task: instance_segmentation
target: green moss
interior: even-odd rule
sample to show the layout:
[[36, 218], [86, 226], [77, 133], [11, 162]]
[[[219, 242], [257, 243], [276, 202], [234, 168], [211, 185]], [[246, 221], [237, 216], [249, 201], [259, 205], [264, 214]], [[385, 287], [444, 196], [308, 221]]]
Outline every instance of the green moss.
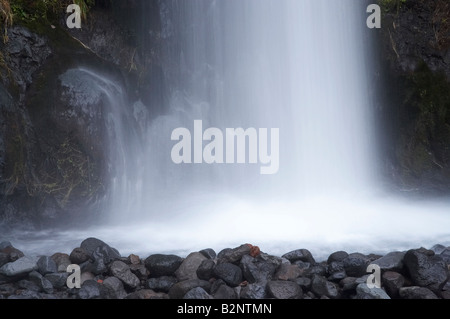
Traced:
[[72, 0], [74, 1], [66, 0], [10, 0], [9, 3], [14, 17], [14, 21], [20, 24], [25, 24], [31, 21], [37, 21], [44, 24], [48, 24], [50, 23], [57, 24], [60, 17], [65, 14], [67, 6], [72, 3], [79, 5], [81, 10], [81, 15], [83, 19], [87, 19], [88, 14], [91, 8], [95, 3], [95, 0]]
[[406, 3], [408, 1], [406, 0], [379, 0], [378, 2], [380, 6], [384, 12], [396, 12], [398, 13], [402, 5]]

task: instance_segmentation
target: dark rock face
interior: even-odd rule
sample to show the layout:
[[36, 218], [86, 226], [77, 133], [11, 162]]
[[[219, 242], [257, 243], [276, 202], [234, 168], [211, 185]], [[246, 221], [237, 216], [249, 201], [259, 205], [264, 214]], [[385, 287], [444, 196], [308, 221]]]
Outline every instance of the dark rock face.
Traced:
[[8, 29], [8, 36], [9, 40], [5, 46], [6, 58], [9, 67], [12, 71], [11, 73], [14, 81], [20, 88], [24, 92], [28, 86], [33, 82], [33, 75], [52, 53], [52, 51], [46, 38], [37, 35], [26, 28], [21, 26], [16, 26]]
[[[160, 115], [166, 102], [167, 92], [164, 73], [160, 63], [159, 41], [160, 23], [153, 23], [159, 19], [159, 6], [157, 1], [137, 1], [131, 6], [124, 6], [122, 11], [116, 15], [110, 10], [96, 10], [92, 12], [92, 27], [79, 30], [68, 30], [63, 19], [51, 26], [45, 18], [33, 17], [33, 30], [22, 25], [21, 19], [17, 19], [12, 27], [6, 28], [8, 41], [0, 45], [0, 159], [0, 194], [6, 199], [0, 203], [0, 219], [5, 223], [28, 227], [54, 225], [76, 217], [78, 221], [100, 214], [97, 201], [105, 196], [109, 183], [106, 173], [108, 166], [108, 146], [105, 140], [108, 133], [107, 117], [110, 100], [117, 100], [117, 96], [105, 94], [105, 89], [110, 83], [101, 82], [105, 78], [112, 79], [116, 86], [109, 86], [113, 90], [120, 87], [118, 94], [131, 97], [132, 101], [142, 101], [147, 104], [141, 106], [154, 116]], [[136, 43], [130, 43], [129, 32], [113, 21], [125, 11], [131, 12], [136, 17], [142, 17], [140, 10], [130, 9], [138, 4], [150, 12], [154, 18], [139, 43], [143, 45], [140, 50], [136, 50]], [[141, 28], [136, 28], [135, 35], [142, 32]]]
[[450, 187], [449, 171], [450, 167], [448, 145], [450, 141], [449, 119], [443, 114], [447, 114], [450, 97], [450, 71], [448, 67], [449, 58], [450, 36], [448, 32], [450, 25], [446, 18], [450, 15], [450, 9], [445, 1], [424, 0], [426, 1], [403, 1], [398, 10], [391, 7], [394, 1], [385, 1], [386, 5], [379, 42], [381, 46], [379, 53], [380, 90], [378, 91], [380, 124], [384, 137], [383, 153], [388, 155], [383, 159], [386, 163], [386, 176], [397, 188], [424, 194], [447, 194]]

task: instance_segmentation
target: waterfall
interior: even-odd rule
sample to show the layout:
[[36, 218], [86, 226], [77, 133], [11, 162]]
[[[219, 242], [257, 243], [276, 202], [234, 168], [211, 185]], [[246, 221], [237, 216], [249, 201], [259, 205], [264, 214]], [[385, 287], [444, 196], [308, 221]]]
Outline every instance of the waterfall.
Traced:
[[[239, 194], [240, 199], [255, 196], [257, 200], [281, 197], [287, 199], [343, 193], [354, 197], [375, 185], [373, 153], [374, 143], [367, 78], [369, 64], [364, 53], [365, 9], [363, 2], [352, 1], [244, 0], [215, 1], [191, 0], [187, 1], [172, 1], [172, 10], [176, 11], [178, 21], [166, 26], [173, 34], [169, 41], [177, 43], [177, 50], [167, 50], [167, 63], [178, 65], [167, 113], [153, 121], [147, 132], [145, 151], [146, 167], [144, 192], [147, 199], [157, 193], [155, 201], [168, 196], [171, 201], [185, 195], [226, 193]], [[186, 128], [194, 135], [194, 122], [201, 120], [203, 130], [213, 127], [225, 132], [227, 128], [279, 130], [279, 170], [271, 176], [258, 174], [261, 165], [242, 164], [174, 164], [170, 157], [171, 150], [175, 143], [170, 138], [173, 131], [180, 127]], [[203, 141], [201, 147], [206, 147], [209, 141]], [[152, 212], [139, 212], [145, 216]]]
[[[372, 115], [369, 76], [371, 70], [364, 1], [348, 0], [173, 0], [161, 2], [165, 51], [170, 97], [165, 114], [150, 120], [140, 100], [129, 108], [132, 115], [128, 126], [115, 125], [115, 136], [122, 136], [111, 156], [115, 172], [108, 209], [112, 225], [107, 230], [115, 237], [120, 233], [129, 240], [146, 238], [161, 249], [172, 250], [199, 248], [203, 245], [235, 245], [250, 241], [285, 249], [299, 245], [338, 250], [344, 243], [348, 249], [378, 249], [388, 242], [395, 242], [398, 247], [408, 242], [403, 238], [425, 238], [446, 232], [420, 222], [415, 218], [425, 208], [378, 194], [375, 129]], [[245, 141], [245, 158], [238, 164], [237, 156], [229, 161], [226, 153], [238, 152], [238, 146], [226, 149], [230, 133], [239, 129], [250, 134]], [[261, 156], [279, 151], [276, 174], [261, 174]], [[142, 138], [139, 144], [129, 138], [129, 127], [138, 127]], [[202, 157], [212, 143], [215, 147], [208, 155], [216, 160], [210, 163]], [[173, 160], [174, 147], [182, 141], [184, 146], [174, 152], [185, 160]], [[428, 215], [440, 220], [441, 208]], [[409, 227], [395, 229], [400, 222]]]

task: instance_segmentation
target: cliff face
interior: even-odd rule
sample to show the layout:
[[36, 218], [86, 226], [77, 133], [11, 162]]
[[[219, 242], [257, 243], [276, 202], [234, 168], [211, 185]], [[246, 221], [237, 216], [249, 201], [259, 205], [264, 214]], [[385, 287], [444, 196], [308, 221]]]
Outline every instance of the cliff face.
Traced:
[[43, 11], [23, 12], [29, 9], [23, 1], [10, 1], [11, 8], [15, 8], [16, 18], [13, 24], [7, 24], [5, 41], [0, 43], [0, 223], [24, 226], [46, 225], [61, 222], [66, 225], [78, 221], [87, 221], [101, 213], [101, 206], [108, 188], [108, 175], [113, 169], [108, 161], [109, 145], [106, 141], [108, 132], [108, 109], [106, 104], [108, 97], [102, 79], [90, 75], [85, 69], [114, 81], [124, 92], [123, 107], [129, 107], [130, 102], [141, 100], [153, 116], [160, 114], [165, 91], [163, 74], [157, 60], [157, 41], [159, 23], [127, 25], [126, 21], [142, 21], [144, 9], [159, 16], [157, 1], [123, 1], [119, 7], [112, 8], [109, 1], [100, 1], [89, 13], [89, 18], [83, 21], [81, 30], [67, 28], [65, 10], [55, 14], [52, 8], [43, 7]]
[[383, 84], [380, 91], [379, 110], [383, 135], [383, 155], [386, 162], [385, 172], [401, 190], [447, 194], [450, 188], [450, 13], [450, 2], [443, 0], [426, 0], [380, 1], [383, 8], [383, 26], [380, 32], [379, 43], [381, 64], [378, 70]]

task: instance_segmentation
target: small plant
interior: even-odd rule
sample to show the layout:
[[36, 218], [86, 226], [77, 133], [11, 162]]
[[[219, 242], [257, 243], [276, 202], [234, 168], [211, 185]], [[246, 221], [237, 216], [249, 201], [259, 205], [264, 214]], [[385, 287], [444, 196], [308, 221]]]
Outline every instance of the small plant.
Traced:
[[445, 0], [437, 0], [435, 4], [436, 6], [433, 13], [432, 20], [433, 27], [434, 33], [435, 38], [434, 47], [440, 50], [444, 50], [450, 47], [450, 3]]
[[8, 40], [7, 31], [9, 27], [13, 24], [13, 15], [10, 4], [9, 0], [0, 0], [0, 22], [2, 25], [3, 41], [5, 44]]
[[378, 0], [380, 1], [380, 5], [384, 10], [386, 12], [394, 12], [398, 13], [400, 10], [401, 6], [407, 2], [407, 0]]
[[95, 4], [95, 0], [73, 0], [73, 3], [79, 6], [81, 10], [81, 16], [83, 20], [85, 20], [87, 19], [87, 15], [91, 7]]
[[95, 0], [22, 0], [0, 0], [0, 5], [4, 2], [10, 5], [11, 18], [13, 16], [20, 22], [25, 22], [23, 23], [38, 21], [47, 23], [52, 22], [54, 23], [61, 15], [65, 14], [67, 6], [73, 3], [78, 5], [81, 10], [81, 15], [84, 20], [86, 20], [90, 8], [95, 4]]

